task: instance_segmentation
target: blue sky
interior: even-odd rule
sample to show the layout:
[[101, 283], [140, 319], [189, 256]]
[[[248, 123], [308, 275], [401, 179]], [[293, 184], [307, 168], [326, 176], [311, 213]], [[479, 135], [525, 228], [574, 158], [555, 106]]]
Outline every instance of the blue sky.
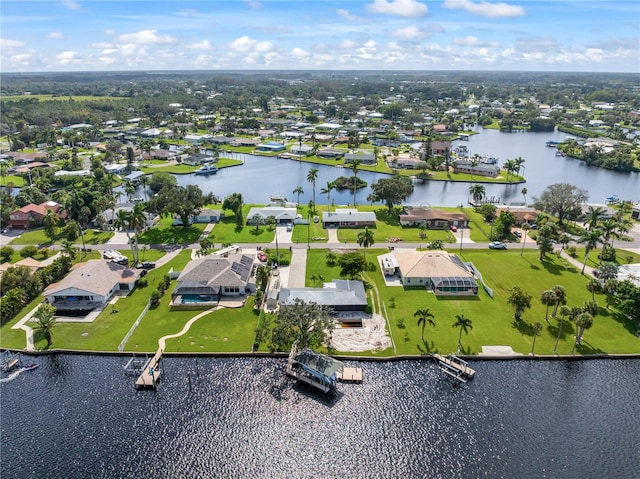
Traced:
[[623, 0], [605, 1], [508, 1], [460, 0], [419, 1], [415, 0], [325, 1], [321, 0], [207, 1], [48, 1], [38, 2], [2, 0], [0, 4], [0, 68], [5, 72], [62, 71], [227, 69], [436, 70], [496, 70], [640, 72], [640, 2]]

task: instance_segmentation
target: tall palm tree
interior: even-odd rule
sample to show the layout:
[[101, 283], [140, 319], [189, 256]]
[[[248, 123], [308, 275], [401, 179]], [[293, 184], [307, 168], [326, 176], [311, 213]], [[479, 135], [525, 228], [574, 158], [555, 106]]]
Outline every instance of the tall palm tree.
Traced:
[[530, 295], [517, 286], [514, 286], [508, 291], [509, 293], [507, 300], [507, 303], [514, 307], [514, 318], [518, 321], [522, 319], [522, 315], [525, 310], [526, 309], [531, 307], [531, 295]]
[[590, 278], [586, 284], [586, 290], [592, 294], [592, 301], [595, 301], [595, 293], [597, 292], [601, 292], [602, 290], [602, 286], [599, 280], [595, 278]]
[[299, 206], [300, 199], [300, 195], [305, 193], [302, 187], [301, 186], [297, 186], [293, 191], [294, 192], [292, 193], [297, 195], [297, 203]]
[[517, 167], [515, 161], [516, 160], [507, 160], [503, 166], [504, 168], [507, 172], [507, 181], [510, 182], [511, 176], [514, 171], [516, 171]]
[[47, 347], [52, 346], [52, 330], [56, 324], [55, 311], [56, 313], [55, 307], [47, 303], [45, 303], [40, 305], [34, 314], [33, 317], [36, 323], [36, 330], [40, 331], [44, 336], [47, 342]]
[[465, 317], [464, 314], [454, 316], [456, 320], [452, 326], [454, 328], [458, 327], [460, 329], [458, 341], [458, 353], [461, 349], [461, 336], [463, 331], [466, 334], [473, 328], [471, 319]]
[[586, 312], [581, 312], [574, 320], [576, 327], [576, 335], [574, 344], [570, 354], [573, 354], [575, 349], [577, 345], [581, 343], [582, 337], [586, 329], [589, 329], [593, 324], [593, 316]]
[[521, 251], [520, 255], [523, 256], [523, 254], [527, 237], [527, 234], [530, 229], [531, 228], [529, 224], [525, 222], [525, 223], [522, 224], [521, 228], [524, 232], [523, 240], [522, 245]]
[[541, 323], [536, 321], [533, 325], [533, 340], [531, 352], [531, 355], [534, 355], [534, 350], [537, 336], [542, 329], [543, 327]]
[[147, 188], [149, 184], [151, 179], [150, 175], [144, 175], [139, 178], [139, 184], [142, 186], [146, 201], [147, 200], [148, 202], [148, 193]]
[[562, 330], [564, 322], [565, 317], [568, 317], [571, 313], [571, 308], [563, 304], [558, 311], [560, 318], [558, 321], [558, 334], [555, 343], [553, 351], [554, 354], [557, 354], [557, 348], [559, 340], [562, 334]]
[[307, 176], [307, 181], [311, 183], [313, 187], [313, 204], [314, 210], [316, 207], [316, 203], [315, 192], [318, 175], [319, 170], [316, 168], [311, 168], [308, 173]]
[[605, 209], [601, 207], [597, 207], [589, 206], [587, 211], [585, 214], [585, 222], [588, 226], [588, 231], [595, 229], [599, 224], [603, 217], [607, 213]]
[[120, 209], [117, 213], [113, 223], [115, 229], [123, 229], [126, 233], [129, 245], [131, 243], [131, 238], [129, 232], [129, 215], [130, 215], [129, 211], [124, 210]]
[[524, 186], [521, 190], [521, 194], [523, 195], [525, 206], [526, 204], [526, 196], [528, 192], [527, 188], [525, 187]]
[[414, 312], [414, 317], [418, 318], [417, 324], [422, 327], [421, 330], [421, 339], [423, 344], [425, 344], [424, 333], [425, 327], [428, 323], [431, 327], [435, 326], [435, 320], [434, 322], [435, 317], [428, 307], [423, 309], [419, 309]]
[[555, 295], [556, 300], [552, 314], [552, 317], [555, 317], [558, 310], [559, 306], [565, 305], [567, 301], [566, 299], [567, 293], [566, 295], [566, 290], [563, 286], [559, 285], [555, 285], [552, 289]]
[[581, 274], [585, 274], [584, 273], [590, 252], [597, 247], [598, 242], [600, 242], [601, 238], [601, 231], [598, 229], [593, 229], [585, 232], [581, 237], [579, 241], [585, 244], [585, 257], [581, 272]]
[[484, 185], [479, 184], [475, 183], [477, 184], [472, 184], [469, 188], [469, 193], [476, 204], [480, 202], [484, 197], [486, 193], [486, 189], [485, 189]]
[[331, 205], [330, 195], [332, 190], [336, 188], [335, 182], [328, 182], [326, 186], [320, 190], [321, 195], [322, 194], [327, 194], [328, 199], [327, 210], [328, 211], [330, 211]]
[[134, 240], [131, 244], [133, 263], [137, 264], [139, 261], [138, 238], [139, 232], [145, 227], [147, 218], [144, 212], [145, 205], [141, 203], [134, 204], [134, 206], [128, 217], [129, 227], [134, 230]]
[[72, 241], [68, 240], [64, 240], [61, 245], [62, 249], [62, 253], [72, 259], [75, 258], [76, 254], [76, 250], [74, 245]]
[[556, 304], [557, 299], [554, 290], [546, 290], [541, 293], [540, 299], [542, 304], [546, 306], [545, 320], [548, 324], [548, 315], [550, 306]]
[[364, 257], [366, 263], [366, 249], [374, 244], [374, 234], [369, 228], [365, 226], [364, 230], [358, 233], [357, 238], [357, 242], [360, 246], [364, 248]]
[[351, 168], [354, 176], [353, 179], [353, 202], [354, 208], [356, 205], [357, 182], [357, 175], [359, 167], [361, 163], [361, 161], [355, 158], [352, 161]]
[[514, 170], [518, 176], [519, 176], [522, 166], [525, 162], [526, 160], [521, 157], [518, 157], [513, 160], [514, 164]]

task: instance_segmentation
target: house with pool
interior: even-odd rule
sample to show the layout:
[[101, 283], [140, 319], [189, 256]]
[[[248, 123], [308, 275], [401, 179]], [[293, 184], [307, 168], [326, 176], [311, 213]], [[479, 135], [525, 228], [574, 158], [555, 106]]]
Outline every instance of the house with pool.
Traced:
[[210, 307], [216, 306], [222, 301], [229, 300], [244, 303], [247, 294], [255, 294], [255, 269], [253, 256], [238, 253], [234, 253], [225, 257], [214, 255], [190, 261], [177, 278], [177, 284], [172, 294], [171, 307], [191, 308]]

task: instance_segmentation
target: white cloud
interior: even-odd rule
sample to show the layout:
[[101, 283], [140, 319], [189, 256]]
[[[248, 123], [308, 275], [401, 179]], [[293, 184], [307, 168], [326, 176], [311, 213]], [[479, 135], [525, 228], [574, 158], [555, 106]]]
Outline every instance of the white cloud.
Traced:
[[127, 43], [142, 44], [160, 44], [173, 43], [177, 40], [169, 35], [158, 35], [157, 30], [144, 30], [133, 33], [123, 34], [118, 37], [119, 40]]
[[78, 52], [72, 51], [66, 51], [59, 54], [55, 57], [61, 65], [75, 64], [81, 62], [82, 58]]
[[429, 37], [429, 33], [423, 31], [419, 28], [415, 26], [409, 26], [400, 28], [392, 32], [391, 35], [399, 38], [413, 40], [417, 40]]
[[64, 1], [63, 4], [68, 10], [74, 10], [72, 11], [78, 10], [81, 8], [79, 4], [77, 2], [73, 1]]
[[54, 31], [48, 34], [47, 37], [51, 39], [61, 39], [65, 38], [65, 35], [63, 33]]
[[428, 10], [426, 5], [415, 0], [374, 0], [374, 4], [367, 4], [367, 10], [372, 13], [378, 14], [393, 15], [407, 17], [418, 17], [426, 15]]
[[491, 3], [486, 1], [482, 1], [477, 4], [470, 0], [445, 0], [442, 6], [449, 9], [462, 9], [472, 14], [491, 18], [514, 17], [526, 15], [526, 12], [523, 7], [500, 2], [498, 3]]
[[20, 47], [24, 46], [24, 42], [14, 40], [4, 39], [0, 39], [0, 48], [11, 48]]
[[273, 49], [273, 44], [268, 41], [264, 41], [260, 42], [247, 36], [243, 36], [229, 43], [229, 47], [234, 51], [241, 52], [247, 52], [251, 51], [258, 52], [266, 52]]
[[299, 60], [306, 59], [310, 57], [310, 53], [301, 48], [297, 47], [291, 51], [292, 58], [293, 57]]
[[336, 10], [336, 12], [339, 16], [349, 21], [356, 21], [360, 19], [356, 16], [350, 13], [348, 10], [344, 9], [340, 9]]
[[198, 42], [196, 42], [187, 46], [189, 49], [196, 50], [209, 50], [213, 48], [209, 40], [202, 40]]
[[262, 4], [256, 1], [253, 1], [249, 0], [244, 3], [251, 9], [254, 10], [258, 10], [262, 9]]
[[356, 43], [351, 40], [346, 39], [340, 42], [340, 47], [343, 49], [350, 49], [355, 47], [356, 45]]
[[480, 43], [478, 38], [474, 36], [466, 36], [468, 37], [460, 38], [456, 38], [453, 40], [454, 44], [464, 46], [474, 46], [479, 44]]
[[105, 29], [104, 32], [107, 35], [114, 35], [116, 31], [114, 30], [116, 29], [107, 28], [109, 29]]

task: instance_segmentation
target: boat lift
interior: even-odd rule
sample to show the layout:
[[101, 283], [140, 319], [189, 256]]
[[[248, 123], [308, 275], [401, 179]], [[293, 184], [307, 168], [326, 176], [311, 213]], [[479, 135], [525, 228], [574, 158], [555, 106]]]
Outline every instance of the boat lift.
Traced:
[[445, 356], [434, 353], [432, 357], [439, 369], [448, 375], [464, 383], [474, 378], [475, 374], [475, 371], [469, 367], [467, 362], [452, 354]]

